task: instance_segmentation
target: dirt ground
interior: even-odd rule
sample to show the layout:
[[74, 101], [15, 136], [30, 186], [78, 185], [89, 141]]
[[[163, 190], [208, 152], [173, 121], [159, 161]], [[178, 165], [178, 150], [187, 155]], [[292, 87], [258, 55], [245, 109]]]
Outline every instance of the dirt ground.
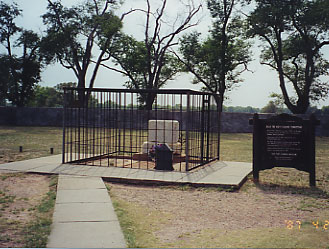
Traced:
[[0, 172], [0, 248], [24, 247], [24, 243], [22, 239], [24, 235], [23, 228], [33, 219], [32, 214], [34, 209], [49, 190], [49, 177], [42, 175], [17, 173], [15, 174], [7, 174], [3, 172]]
[[118, 198], [131, 203], [137, 203], [143, 207], [162, 212], [167, 218], [166, 224], [163, 224], [159, 230], [155, 230], [153, 233], [161, 244], [172, 243], [183, 238], [186, 234], [190, 235], [197, 234], [201, 231], [207, 229], [214, 229], [233, 230], [251, 228], [263, 228], [286, 227], [286, 220], [302, 220], [315, 219], [318, 214], [325, 210], [329, 210], [329, 203], [327, 198], [313, 198], [302, 195], [290, 193], [279, 189], [264, 190], [254, 187], [252, 182], [249, 180], [241, 190], [235, 192], [219, 191], [214, 189], [196, 188], [179, 189], [176, 187], [155, 187], [137, 186], [117, 184], [110, 184], [111, 188], [111, 193]]
[[[254, 186], [250, 179], [239, 191], [229, 192], [211, 188], [171, 187], [162, 187], [140, 186], [108, 183], [111, 187], [111, 193], [118, 198], [164, 215], [166, 221], [153, 231], [154, 236], [159, 240], [160, 244], [165, 245], [183, 239], [185, 235], [197, 234], [206, 229], [215, 229], [232, 230], [254, 228], [286, 227], [286, 220], [313, 220], [324, 211], [329, 209], [329, 203], [327, 198], [312, 197], [294, 193], [277, 188], [265, 190]], [[41, 199], [49, 189], [49, 181], [46, 176], [30, 174], [0, 174], [0, 194], [1, 200], [0, 247], [25, 247], [21, 239], [24, 225], [30, 220], [30, 209], [39, 203]]]

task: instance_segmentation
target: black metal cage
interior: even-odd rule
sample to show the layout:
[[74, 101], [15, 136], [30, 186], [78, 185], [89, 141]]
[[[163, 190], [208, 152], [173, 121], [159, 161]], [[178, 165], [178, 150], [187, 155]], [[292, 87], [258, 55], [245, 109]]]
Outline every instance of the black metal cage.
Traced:
[[172, 153], [167, 155], [172, 157], [172, 168], [177, 171], [188, 171], [200, 166], [219, 159], [219, 143], [220, 137], [219, 114], [212, 94], [188, 90], [139, 90], [117, 89], [93, 89], [65, 88], [64, 93], [63, 163], [75, 163], [87, 165], [124, 167], [144, 169], [154, 169], [156, 164], [156, 148], [162, 144], [166, 144]]

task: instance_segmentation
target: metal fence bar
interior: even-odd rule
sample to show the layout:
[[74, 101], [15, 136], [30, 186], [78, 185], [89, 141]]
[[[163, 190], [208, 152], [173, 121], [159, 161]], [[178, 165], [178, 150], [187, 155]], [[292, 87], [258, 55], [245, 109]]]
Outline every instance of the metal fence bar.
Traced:
[[67, 108], [65, 108], [66, 102], [66, 101], [65, 97], [67, 96], [66, 93], [67, 90], [65, 88], [64, 93], [64, 100], [63, 117], [64, 117], [63, 120], [63, 133], [62, 150], [62, 162], [63, 164], [66, 163], [66, 156], [65, 158], [66, 154], [66, 149], [65, 151], [66, 145], [66, 120], [67, 120], [66, 116]]
[[[144, 90], [140, 91], [127, 89], [96, 89], [64, 88], [63, 153], [62, 159], [63, 163], [73, 162], [82, 164], [100, 166], [111, 166], [150, 169], [154, 169], [156, 161], [149, 159], [149, 147], [151, 143], [149, 135], [149, 120], [156, 120], [153, 135], [158, 143], [162, 139], [170, 141], [173, 151], [173, 167], [179, 171], [188, 171], [219, 158], [219, 138], [220, 138], [217, 109], [212, 106], [213, 96], [208, 93], [185, 90]], [[154, 99], [153, 105], [145, 109], [145, 99]], [[178, 131], [174, 122], [169, 123], [162, 120], [178, 121]], [[141, 152], [144, 146], [144, 153]]]
[[190, 138], [189, 134], [190, 120], [190, 94], [188, 91], [187, 96], [187, 108], [186, 106], [187, 114], [186, 130], [185, 133], [186, 138], [185, 145], [185, 163], [186, 161], [185, 170], [188, 171], [189, 171], [189, 148]]

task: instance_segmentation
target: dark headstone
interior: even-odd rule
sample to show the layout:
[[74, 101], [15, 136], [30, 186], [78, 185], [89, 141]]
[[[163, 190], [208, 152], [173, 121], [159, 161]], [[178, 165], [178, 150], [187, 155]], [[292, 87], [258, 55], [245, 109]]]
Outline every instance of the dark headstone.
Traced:
[[166, 144], [155, 145], [155, 158], [156, 164], [155, 169], [160, 170], [166, 170], [170, 171], [174, 170], [173, 165], [173, 150]]

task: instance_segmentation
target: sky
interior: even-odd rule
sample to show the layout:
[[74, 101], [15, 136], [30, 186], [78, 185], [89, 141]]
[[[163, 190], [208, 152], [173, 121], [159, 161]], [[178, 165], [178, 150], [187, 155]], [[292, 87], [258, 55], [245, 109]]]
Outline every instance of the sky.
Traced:
[[[228, 99], [223, 103], [228, 106], [249, 106], [261, 108], [265, 106], [270, 100], [269, 96], [272, 92], [281, 93], [277, 74], [266, 66], [260, 64], [259, 60], [260, 50], [258, 41], [252, 47], [253, 60], [249, 65], [250, 72], [244, 72], [241, 76], [243, 82], [237, 87], [227, 94]], [[40, 16], [46, 12], [47, 0], [15, 0], [22, 12], [23, 16], [17, 20], [17, 24], [27, 29], [31, 29], [41, 34], [45, 29]], [[77, 82], [73, 71], [64, 68], [58, 64], [54, 64], [47, 67], [43, 72], [41, 86], [54, 86], [59, 83], [68, 82]], [[127, 79], [120, 74], [103, 68], [98, 72], [95, 87], [100, 88], [124, 88], [123, 84]], [[133, 36], [138, 39], [143, 39], [143, 19], [139, 13], [135, 12], [124, 19], [123, 31]], [[174, 88], [200, 90], [202, 84], [194, 85], [190, 83], [193, 79], [192, 75], [183, 73], [174, 79], [173, 81], [169, 81], [165, 88]], [[198, 26], [189, 30], [188, 32], [196, 30], [206, 36], [211, 25], [211, 19], [207, 10], [205, 1], [199, 0], [194, 0], [203, 3], [202, 12], [197, 16], [200, 21]], [[179, 4], [181, 0], [168, 0], [168, 4], [165, 12], [168, 18], [173, 17], [178, 13], [184, 12], [184, 8]], [[145, 0], [125, 0], [121, 8], [117, 10], [118, 14], [134, 8], [146, 8]], [[80, 2], [79, 0], [62, 0], [63, 5], [70, 6]], [[323, 106], [329, 106], [329, 95], [327, 99], [316, 104], [320, 108]], [[329, 45], [323, 52], [329, 60]], [[7, 3], [12, 3], [14, 0], [3, 0]], [[157, 0], [151, 0], [156, 4]]]

